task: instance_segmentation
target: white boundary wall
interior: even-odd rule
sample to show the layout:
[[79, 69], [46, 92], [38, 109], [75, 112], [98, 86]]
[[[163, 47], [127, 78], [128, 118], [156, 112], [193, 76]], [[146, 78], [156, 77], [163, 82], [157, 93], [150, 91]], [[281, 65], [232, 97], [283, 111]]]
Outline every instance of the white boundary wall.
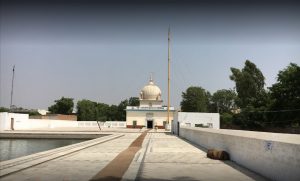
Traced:
[[219, 113], [211, 113], [191, 112], [176, 112], [174, 116], [174, 120], [172, 126], [172, 131], [173, 133], [178, 135], [178, 129], [178, 125], [180, 125], [179, 127], [184, 126], [191, 127], [195, 127], [197, 123], [198, 124], [202, 124], [203, 126], [207, 126], [210, 128], [219, 129], [220, 127], [220, 117]]
[[[56, 128], [71, 127], [98, 127], [98, 125], [96, 121], [80, 121], [64, 120], [60, 120], [38, 119], [29, 119], [29, 118], [28, 114], [9, 113], [5, 112], [4, 113], [0, 113], [0, 131], [5, 130], [11, 130], [11, 118], [14, 118], [14, 126], [13, 126], [15, 130], [22, 130], [37, 129], [41, 128], [42, 129]], [[99, 122], [101, 128], [126, 128], [126, 122], [124, 121], [108, 121], [104, 122]]]
[[201, 128], [180, 127], [180, 136], [190, 141], [207, 149], [218, 149], [228, 151], [232, 161], [266, 177], [272, 180], [279, 180], [300, 181], [300, 135], [288, 134], [272, 133], [236, 130], [229, 130]]
[[21, 122], [23, 120], [27, 120], [29, 119], [29, 115], [27, 114], [10, 113], [5, 112], [1, 112], [0, 115], [0, 130], [10, 130], [11, 128], [11, 118], [14, 118], [14, 127], [16, 122]]

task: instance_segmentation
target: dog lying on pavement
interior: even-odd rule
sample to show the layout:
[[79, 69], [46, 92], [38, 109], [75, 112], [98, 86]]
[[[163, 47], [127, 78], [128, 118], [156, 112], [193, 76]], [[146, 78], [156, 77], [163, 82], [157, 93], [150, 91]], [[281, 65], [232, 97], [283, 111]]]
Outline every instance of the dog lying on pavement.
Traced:
[[209, 149], [207, 152], [207, 157], [212, 159], [221, 160], [230, 160], [230, 156], [229, 153], [225, 152], [227, 151], [213, 149]]

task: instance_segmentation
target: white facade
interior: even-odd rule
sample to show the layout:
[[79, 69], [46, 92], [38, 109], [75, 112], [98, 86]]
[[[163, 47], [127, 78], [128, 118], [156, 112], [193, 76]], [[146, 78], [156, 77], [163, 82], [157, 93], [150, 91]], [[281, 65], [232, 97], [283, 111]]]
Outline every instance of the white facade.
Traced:
[[172, 125], [172, 130], [174, 134], [178, 134], [178, 130], [180, 126], [193, 127], [206, 127], [210, 128], [219, 129], [220, 127], [220, 117], [219, 113], [210, 113], [190, 112], [176, 112], [174, 116], [174, 121]]
[[168, 114], [168, 112], [167, 107], [162, 106], [161, 93], [161, 91], [159, 87], [155, 85], [153, 80], [151, 77], [150, 80], [148, 84], [141, 90], [139, 98], [140, 104], [140, 106], [127, 106], [126, 109], [126, 122], [127, 128], [140, 128], [144, 127], [149, 128], [156, 128], [163, 129], [167, 127], [168, 129], [168, 125], [171, 125], [174, 115], [174, 111], [175, 113], [174, 107], [170, 107], [169, 118], [169, 124], [167, 120]]
[[40, 115], [45, 115], [50, 112], [48, 110], [40, 109], [39, 109], [37, 110]]
[[124, 121], [108, 121], [104, 122], [88, 121], [78, 121], [66, 120], [34, 119], [29, 119], [29, 115], [27, 114], [11, 113], [4, 112], [0, 113], [0, 131], [11, 130], [22, 130], [41, 129], [62, 128], [89, 127], [98, 127], [98, 122], [101, 128], [126, 128], [126, 122]]
[[[167, 123], [167, 107], [136, 107], [128, 106], [126, 110], [126, 122], [127, 128], [139, 128], [143, 127], [150, 128], [154, 128], [156, 127], [160, 129], [164, 129]], [[170, 115], [169, 113], [170, 125], [172, 121], [173, 120], [174, 114], [175, 111], [173, 107], [170, 107]]]
[[27, 120], [29, 119], [29, 115], [27, 114], [11, 113], [5, 112], [1, 112], [0, 115], [0, 130], [12, 130], [17, 127], [15, 126], [19, 123], [23, 121], [21, 120]]

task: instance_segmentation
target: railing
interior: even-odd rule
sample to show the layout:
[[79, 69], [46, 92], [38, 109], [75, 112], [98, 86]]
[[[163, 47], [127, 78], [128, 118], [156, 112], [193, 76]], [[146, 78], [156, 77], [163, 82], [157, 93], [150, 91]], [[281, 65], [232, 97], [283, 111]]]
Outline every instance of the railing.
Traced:
[[100, 127], [109, 128], [126, 128], [126, 122], [124, 121], [111, 121], [101, 122], [99, 121], [98, 123], [95, 121], [77, 121], [78, 125], [78, 127], [98, 127], [98, 125], [99, 123]]
[[[169, 108], [165, 107], [142, 107], [132, 106], [128, 106], [127, 105], [126, 110], [166, 110]], [[175, 110], [174, 107], [170, 107], [170, 110], [173, 111]]]

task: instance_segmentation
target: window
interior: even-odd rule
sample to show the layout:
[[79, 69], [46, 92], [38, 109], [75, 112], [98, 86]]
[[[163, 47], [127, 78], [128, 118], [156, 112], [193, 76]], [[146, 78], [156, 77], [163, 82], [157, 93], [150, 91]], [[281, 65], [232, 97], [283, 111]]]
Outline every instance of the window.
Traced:
[[187, 127], [191, 127], [191, 123], [185, 123]]
[[199, 124], [195, 124], [195, 127], [208, 128], [209, 127], [207, 123], [207, 125]]
[[195, 127], [204, 127], [203, 124], [195, 124]]
[[133, 128], [136, 128], [137, 124], [137, 121], [135, 119], [133, 122]]

